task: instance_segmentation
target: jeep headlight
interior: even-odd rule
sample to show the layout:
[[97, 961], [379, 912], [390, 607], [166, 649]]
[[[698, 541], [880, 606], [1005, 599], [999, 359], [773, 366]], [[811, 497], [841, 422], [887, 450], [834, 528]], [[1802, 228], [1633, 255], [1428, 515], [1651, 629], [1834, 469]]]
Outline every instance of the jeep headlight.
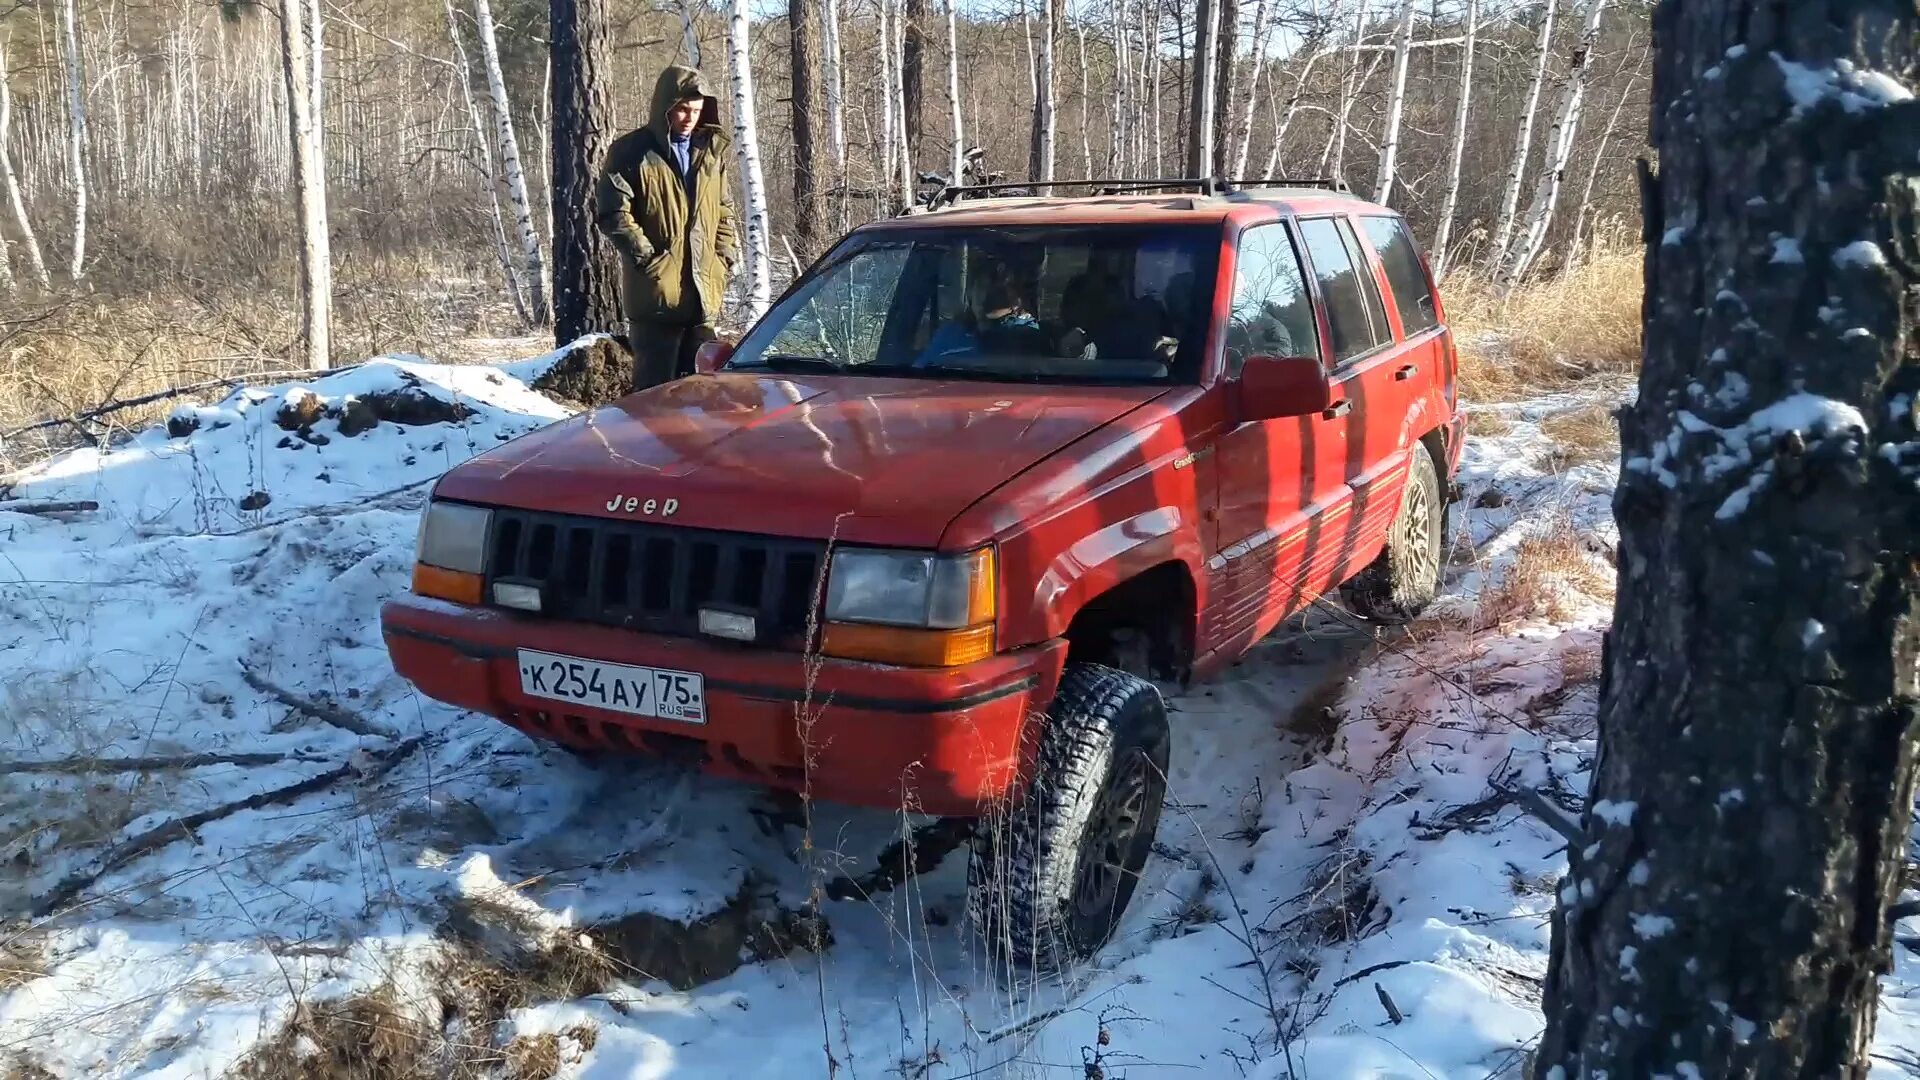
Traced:
[[417, 540], [417, 561], [448, 570], [477, 574], [484, 570], [485, 550], [491, 513], [487, 508], [460, 503], [431, 501], [423, 514]]
[[829, 570], [823, 651], [834, 656], [922, 666], [955, 666], [993, 655], [996, 600], [995, 556], [992, 547], [956, 555], [931, 552], [842, 547], [834, 552]]
[[486, 547], [491, 514], [490, 509], [466, 504], [430, 500], [422, 516], [416, 541], [416, 557], [411, 590], [417, 595], [470, 604], [481, 604]]

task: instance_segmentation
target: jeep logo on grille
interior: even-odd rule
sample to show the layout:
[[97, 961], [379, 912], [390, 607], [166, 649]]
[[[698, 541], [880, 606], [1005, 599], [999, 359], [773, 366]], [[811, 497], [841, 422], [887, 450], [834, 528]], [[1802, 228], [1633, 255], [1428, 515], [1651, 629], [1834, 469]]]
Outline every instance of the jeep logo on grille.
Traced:
[[638, 496], [628, 496], [617, 493], [604, 507], [610, 512], [637, 513], [644, 516], [656, 516], [669, 517], [674, 515], [679, 507], [678, 500], [670, 498], [663, 500], [652, 498], [643, 499]]

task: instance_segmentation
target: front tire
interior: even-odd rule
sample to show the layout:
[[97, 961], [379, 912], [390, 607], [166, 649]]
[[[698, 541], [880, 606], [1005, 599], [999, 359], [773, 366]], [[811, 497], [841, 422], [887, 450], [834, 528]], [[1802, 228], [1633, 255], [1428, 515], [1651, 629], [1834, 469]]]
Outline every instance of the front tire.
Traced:
[[1389, 531], [1386, 545], [1377, 558], [1341, 588], [1342, 600], [1357, 615], [1377, 623], [1396, 624], [1408, 622], [1433, 602], [1440, 588], [1444, 515], [1439, 478], [1431, 451], [1418, 443], [1412, 451], [1401, 506]]
[[1134, 675], [1102, 665], [1074, 661], [1067, 666], [1045, 722], [1035, 776], [1004, 819], [983, 822], [972, 847], [968, 877], [970, 919], [996, 958], [1003, 955], [1015, 965], [1041, 971], [1059, 970], [1088, 957], [1107, 941], [1127, 908], [1151, 849], [1165, 796], [1170, 737], [1164, 700], [1154, 685]]

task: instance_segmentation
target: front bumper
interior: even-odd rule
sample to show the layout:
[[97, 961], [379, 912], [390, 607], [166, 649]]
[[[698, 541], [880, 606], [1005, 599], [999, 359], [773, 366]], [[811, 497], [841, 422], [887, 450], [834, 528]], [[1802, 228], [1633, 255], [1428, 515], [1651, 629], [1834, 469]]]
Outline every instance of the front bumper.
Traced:
[[[584, 747], [684, 756], [708, 772], [795, 791], [805, 788], [829, 801], [950, 816], [978, 816], [1025, 785], [1037, 749], [1036, 722], [1055, 692], [1067, 647], [1058, 640], [951, 669], [917, 669], [818, 657], [810, 678], [808, 658], [793, 654], [539, 619], [494, 609], [470, 607], [406, 594], [382, 606], [382, 630], [395, 670], [431, 698], [499, 719], [537, 737]], [[521, 686], [516, 650], [522, 647], [590, 659], [700, 673], [705, 680], [705, 723], [661, 720], [527, 695]]]

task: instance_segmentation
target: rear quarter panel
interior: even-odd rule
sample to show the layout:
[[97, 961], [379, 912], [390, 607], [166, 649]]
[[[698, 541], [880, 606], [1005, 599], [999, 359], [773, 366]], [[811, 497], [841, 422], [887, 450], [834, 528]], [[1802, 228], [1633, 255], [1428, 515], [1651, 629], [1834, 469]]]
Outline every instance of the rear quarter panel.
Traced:
[[[1013, 648], [1061, 636], [1086, 602], [1153, 567], [1172, 561], [1185, 566], [1204, 605], [1206, 556], [1213, 543], [1211, 514], [1214, 490], [1212, 444], [1225, 422], [1220, 397], [1199, 386], [1175, 388], [1021, 474], [953, 521], [940, 547], [951, 551], [991, 542], [997, 543], [1001, 648]], [[1170, 617], [1192, 620], [1194, 612], [1169, 612]]]

